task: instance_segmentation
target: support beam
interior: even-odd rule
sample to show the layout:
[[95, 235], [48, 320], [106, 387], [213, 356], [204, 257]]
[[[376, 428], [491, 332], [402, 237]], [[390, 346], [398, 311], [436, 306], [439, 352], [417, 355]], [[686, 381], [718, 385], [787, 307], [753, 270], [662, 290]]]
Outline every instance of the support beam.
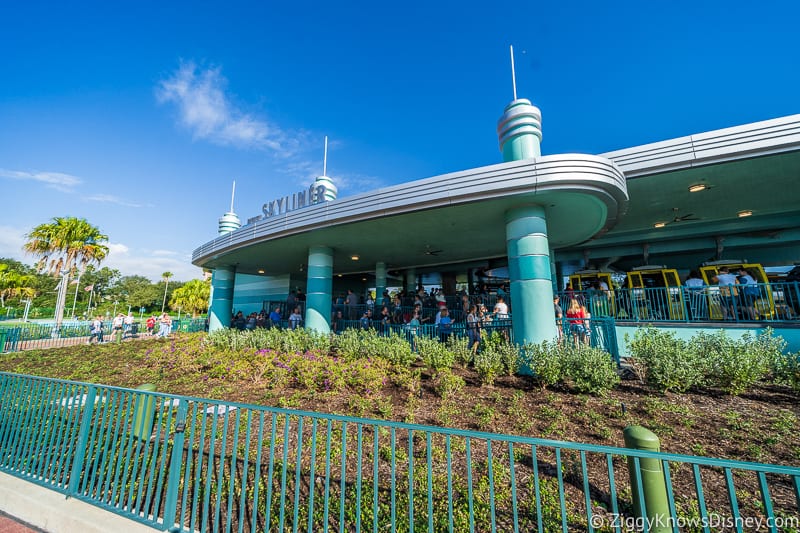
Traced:
[[416, 280], [417, 278], [416, 273], [416, 269], [412, 268], [406, 271], [405, 280], [405, 289], [406, 293], [412, 296], [416, 293], [417, 289], [417, 285]]
[[[538, 343], [556, 338], [556, 329], [553, 311], [553, 291], [545, 215], [545, 210], [540, 206], [532, 205], [509, 210], [506, 214], [506, 233], [511, 295], [514, 339], [517, 344]], [[520, 372], [524, 374], [530, 374], [530, 369], [522, 368]]]
[[385, 262], [377, 262], [375, 267], [376, 287], [375, 306], [377, 311], [379, 310], [383, 302], [383, 293], [386, 287], [387, 268]]
[[212, 272], [211, 303], [209, 310], [209, 333], [230, 326], [233, 307], [233, 297], [235, 282], [235, 267], [218, 267]]
[[321, 333], [330, 333], [330, 319], [332, 304], [333, 250], [326, 246], [311, 246], [309, 249], [306, 306], [305, 327]]

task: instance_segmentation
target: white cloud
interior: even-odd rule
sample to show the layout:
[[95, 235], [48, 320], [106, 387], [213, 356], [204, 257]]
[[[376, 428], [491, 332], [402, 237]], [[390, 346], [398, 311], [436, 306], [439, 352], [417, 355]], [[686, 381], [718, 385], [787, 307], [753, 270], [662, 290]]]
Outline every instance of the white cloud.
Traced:
[[101, 266], [117, 269], [125, 276], [138, 275], [144, 276], [153, 281], [160, 281], [162, 273], [168, 271], [174, 274], [173, 281], [185, 281], [202, 278], [202, 270], [191, 264], [189, 255], [182, 257], [176, 253], [167, 256], [162, 249], [153, 251], [148, 250], [132, 249], [121, 243], [108, 243], [109, 252]]
[[22, 248], [26, 240], [25, 235], [27, 231], [21, 228], [2, 225], [0, 228], [0, 257], [5, 257], [14, 259], [25, 262], [31, 258], [25, 255]]
[[0, 177], [19, 180], [34, 181], [44, 183], [53, 188], [64, 191], [70, 191], [75, 187], [84, 181], [80, 178], [69, 174], [57, 172], [35, 172], [17, 171], [4, 169], [0, 169]]
[[90, 201], [106, 203], [111, 203], [126, 207], [138, 208], [145, 207], [152, 207], [152, 204], [139, 204], [127, 201], [116, 196], [107, 194], [97, 194], [90, 196], [86, 197], [85, 200]]
[[227, 80], [221, 73], [220, 68], [199, 69], [192, 61], [182, 64], [172, 76], [160, 82], [156, 94], [159, 101], [176, 104], [179, 110], [181, 123], [192, 131], [196, 138], [205, 139], [220, 145], [231, 145], [244, 148], [267, 148], [279, 153], [287, 151], [294, 143], [289, 141], [283, 131], [275, 125], [254, 117], [237, 108], [226, 93]]

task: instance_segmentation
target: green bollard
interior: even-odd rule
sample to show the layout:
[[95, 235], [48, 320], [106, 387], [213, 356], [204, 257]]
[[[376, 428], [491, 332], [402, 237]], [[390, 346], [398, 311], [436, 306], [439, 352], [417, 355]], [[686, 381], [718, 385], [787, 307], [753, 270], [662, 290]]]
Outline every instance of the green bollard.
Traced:
[[118, 344], [120, 344], [122, 340], [123, 333], [122, 329], [117, 329], [114, 331], [115, 341]]
[[[133, 428], [133, 435], [141, 440], [145, 440], [149, 439], [152, 431], [154, 417], [156, 397], [154, 395], [142, 394], [138, 394], [134, 409]], [[155, 392], [156, 386], [152, 384], [144, 384], [137, 387], [137, 391]]]
[[[647, 523], [647, 528], [642, 529], [651, 533], [667, 533], [672, 531], [668, 501], [664, 474], [660, 460], [653, 458], [639, 458], [639, 468], [642, 486], [638, 485], [635, 473], [634, 458], [629, 456], [627, 460], [630, 475], [634, 510], [637, 519]], [[660, 448], [660, 440], [652, 431], [640, 426], [628, 426], [623, 430], [625, 446], [631, 449], [659, 452]], [[643, 495], [646, 509], [646, 515], [640, 504], [640, 491]]]

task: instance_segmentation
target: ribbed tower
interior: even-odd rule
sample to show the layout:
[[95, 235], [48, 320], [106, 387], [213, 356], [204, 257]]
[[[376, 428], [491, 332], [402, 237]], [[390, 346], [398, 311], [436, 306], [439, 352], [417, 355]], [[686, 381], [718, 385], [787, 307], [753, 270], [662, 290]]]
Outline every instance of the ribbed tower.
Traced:
[[233, 209], [235, 192], [235, 180], [233, 183], [231, 203], [230, 211], [224, 214], [218, 221], [218, 231], [219, 235], [231, 232], [241, 227], [241, 222], [239, 218], [235, 213]]
[[315, 189], [320, 186], [325, 187], [324, 200], [327, 201], [332, 201], [336, 199], [338, 192], [337, 188], [330, 177], [322, 175], [316, 178], [313, 185], [314, 185]]
[[[512, 308], [514, 340], [519, 343], [539, 343], [557, 338], [552, 305], [553, 294], [551, 266], [545, 208], [535, 202], [525, 201], [505, 212], [507, 251]], [[500, 148], [505, 162], [510, 162], [540, 157], [541, 125], [541, 112], [526, 99], [517, 98], [513, 51], [511, 47], [513, 101], [506, 107], [497, 127]], [[520, 373], [530, 375], [533, 371], [526, 365], [522, 365]]]
[[327, 176], [327, 153], [328, 139], [325, 135], [324, 146], [323, 171], [323, 175], [316, 178], [313, 184], [315, 190], [320, 186], [324, 188], [325, 190], [323, 197], [325, 201], [332, 201], [336, 199], [338, 192], [337, 188], [330, 177]]
[[497, 130], [500, 149], [503, 155], [504, 162], [533, 158], [541, 156], [540, 143], [542, 138], [541, 123], [541, 111], [527, 99], [521, 98], [515, 99], [507, 105], [498, 123]]

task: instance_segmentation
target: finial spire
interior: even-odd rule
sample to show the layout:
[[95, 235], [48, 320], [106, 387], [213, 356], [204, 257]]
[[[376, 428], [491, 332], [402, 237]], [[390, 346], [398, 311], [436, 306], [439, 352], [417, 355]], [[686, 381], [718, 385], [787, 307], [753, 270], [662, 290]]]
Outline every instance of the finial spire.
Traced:
[[511, 69], [512, 76], [513, 96], [513, 100], [517, 100], [517, 94], [515, 74], [514, 55], [513, 49], [513, 45], [510, 45]]
[[233, 182], [231, 199], [231, 203], [230, 212], [234, 212], [234, 207], [235, 187], [235, 183], [236, 185], [235, 179]]
[[327, 175], [326, 167], [327, 169], [327, 156], [328, 138], [326, 135], [324, 138], [324, 149], [323, 170], [323, 176]]

